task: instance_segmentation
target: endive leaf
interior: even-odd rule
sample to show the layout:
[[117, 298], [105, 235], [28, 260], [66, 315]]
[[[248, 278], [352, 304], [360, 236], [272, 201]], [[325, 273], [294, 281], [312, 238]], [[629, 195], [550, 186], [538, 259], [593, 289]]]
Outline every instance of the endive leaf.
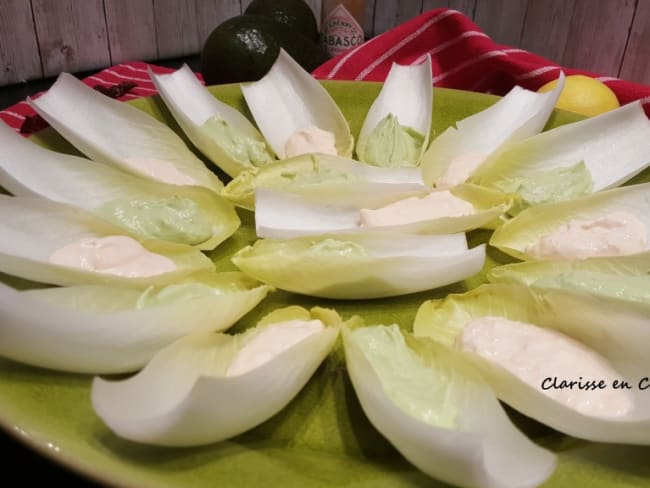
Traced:
[[[574, 172], [577, 165], [582, 162], [594, 185], [588, 193], [616, 187], [639, 173], [650, 165], [650, 122], [644, 112], [640, 102], [634, 102], [620, 108], [600, 115], [553, 129], [516, 143], [505, 146], [491, 157], [471, 177], [472, 182], [510, 192], [519, 191], [524, 199], [532, 205], [539, 203], [534, 191], [540, 180], [545, 180], [544, 175], [563, 172], [563, 177], [546, 178], [545, 187], [546, 201], [557, 201], [575, 196], [565, 189], [567, 176]], [[574, 178], [573, 186], [581, 185], [585, 178]]]
[[537, 288], [578, 291], [594, 295], [607, 297], [617, 300], [650, 304], [650, 252], [639, 255], [610, 258], [595, 258], [578, 261], [532, 261], [495, 267], [488, 274], [488, 280], [497, 283], [518, 283]]
[[0, 271], [34, 281], [59, 285], [90, 284], [117, 284], [131, 286], [143, 286], [168, 284], [199, 270], [214, 270], [214, 264], [199, 251], [191, 247], [162, 241], [148, 240], [140, 243], [146, 250], [172, 263], [175, 268], [155, 275], [139, 277], [121, 276], [51, 263], [49, 259], [54, 252], [81, 239], [131, 235], [116, 227], [83, 211], [67, 205], [40, 199], [0, 195]]
[[202, 186], [217, 192], [223, 187], [221, 181], [189, 150], [180, 137], [164, 124], [137, 108], [109, 98], [86, 85], [70, 74], [62, 73], [52, 87], [43, 95], [34, 99], [29, 99], [28, 103], [64, 137], [89, 158], [99, 162], [113, 165], [125, 171], [147, 178], [178, 185]]
[[427, 146], [431, 127], [433, 95], [431, 59], [428, 54], [424, 62], [416, 65], [399, 65], [394, 62], [380, 92], [370, 108], [362, 126], [356, 148], [357, 157], [362, 161], [379, 166], [417, 166], [421, 157]]
[[[327, 203], [345, 197], [352, 205], [356, 202], [371, 205], [379, 205], [390, 202], [386, 198], [409, 192], [417, 193], [425, 190], [419, 169], [413, 168], [381, 168], [369, 166], [348, 158], [321, 154], [308, 154], [276, 162], [254, 171], [244, 171], [224, 188], [222, 195], [237, 205], [250, 210], [255, 208], [255, 189], [260, 188], [271, 188], [307, 197], [312, 201]], [[359, 199], [351, 200], [356, 195]]]
[[[332, 348], [338, 335], [341, 318], [331, 311], [315, 308], [310, 312], [300, 307], [290, 307], [282, 312], [264, 320], [256, 327], [236, 336], [221, 334], [192, 334], [174, 343], [157, 354], [140, 373], [124, 381], [111, 381], [95, 378], [92, 388], [92, 403], [99, 416], [117, 435], [138, 442], [168, 446], [185, 446], [206, 444], [233, 437], [261, 423], [285, 407], [309, 379]], [[228, 375], [229, 369], [247, 345], [263, 334], [268, 352], [260, 365], [240, 374]], [[299, 341], [279, 332], [277, 328], [291, 320], [300, 321], [320, 321], [322, 329]]]
[[352, 331], [344, 327], [343, 334], [348, 372], [364, 411], [376, 428], [414, 465], [429, 475], [455, 485], [467, 487], [536, 487], [551, 475], [555, 465], [555, 456], [529, 441], [511, 422], [491, 390], [472, 367], [457, 354], [432, 341], [403, 334], [396, 325], [358, 328]]
[[[493, 153], [506, 143], [519, 141], [539, 133], [545, 125], [564, 86], [564, 74], [561, 73], [556, 87], [553, 91], [545, 93], [537, 93], [515, 86], [509, 93], [487, 109], [457, 122], [455, 127], [451, 127], [434, 139], [422, 158], [421, 163], [424, 181], [430, 185], [447, 188], [463, 182]], [[465, 166], [463, 159], [468, 165], [464, 171], [460, 166]], [[453, 164], [452, 172], [447, 173]]]
[[[378, 204], [379, 189], [375, 187], [375, 192], [359, 194], [353, 191], [332, 197], [331, 203], [324, 204], [311, 201], [310, 197], [266, 189], [258, 189], [256, 193], [256, 232], [259, 237], [282, 239], [317, 234], [362, 231], [370, 229], [387, 232], [442, 234], [465, 232], [494, 222], [509, 208], [511, 200], [508, 196], [491, 190], [469, 185], [459, 185], [450, 191], [427, 192], [414, 195], [410, 193], [392, 196], [390, 200]], [[364, 226], [363, 214], [382, 208], [387, 205], [392, 207], [390, 221], [381, 225]], [[468, 209], [461, 214], [453, 214], [454, 202], [450, 203], [452, 213], [445, 214], [444, 203], [457, 197]], [[369, 197], [363, 202], [363, 196]]]
[[485, 257], [485, 245], [468, 250], [465, 235], [461, 234], [433, 236], [370, 232], [350, 234], [324, 235], [283, 240], [259, 240], [252, 246], [245, 247], [232, 257], [233, 263], [250, 276], [281, 289], [312, 296], [343, 299], [372, 298], [402, 295], [444, 286], [464, 279], [475, 274], [482, 268]]
[[247, 278], [242, 273], [230, 273], [196, 275], [192, 279], [163, 287], [150, 287], [145, 290], [113, 286], [89, 285], [22, 291], [0, 284], [0, 306], [3, 318], [0, 328], [0, 355], [27, 364], [71, 372], [101, 374], [134, 371], [145, 365], [157, 351], [188, 333], [217, 331], [226, 329], [254, 307], [268, 294], [271, 288]]
[[278, 158], [283, 159], [287, 157], [285, 146], [290, 137], [297, 131], [312, 127], [316, 127], [334, 135], [334, 143], [338, 156], [351, 157], [354, 142], [347, 121], [334, 101], [321, 84], [292, 59], [282, 48], [281, 48], [277, 60], [265, 76], [257, 82], [241, 85], [241, 89], [250, 110], [260, 130]]
[[[646, 183], [605, 191], [570, 201], [547, 204], [528, 208], [496, 230], [490, 240], [490, 244], [511, 255], [521, 259], [552, 259], [552, 257], [535, 252], [533, 247], [543, 238], [562, 228], [572, 221], [588, 222], [614, 215], [633, 216], [645, 229], [646, 242], [650, 237], [650, 183]], [[578, 237], [567, 235], [566, 240], [580, 257], [592, 257], [597, 250], [594, 237], [578, 240]], [[614, 256], [620, 251], [612, 246], [603, 250]], [[631, 235], [625, 236], [620, 235], [623, 241], [630, 241]], [[613, 229], [612, 232], [615, 237], [620, 234], [620, 230]], [[650, 251], [650, 244], [647, 244], [642, 252]]]
[[[650, 397], [639, 387], [650, 366], [646, 348], [650, 337], [650, 310], [647, 305], [633, 305], [613, 299], [563, 290], [533, 290], [523, 286], [500, 284], [482, 286], [462, 295], [450, 295], [445, 299], [425, 302], [418, 311], [414, 325], [415, 335], [430, 337], [449, 347], [454, 347], [467, 324], [476, 319], [487, 317], [498, 317], [534, 325], [554, 333], [555, 347], [548, 347], [552, 343], [529, 337], [529, 343], [518, 343], [516, 351], [525, 351], [531, 362], [528, 369], [536, 376], [557, 377], [556, 382], [578, 380], [580, 375], [585, 380], [604, 381], [606, 387], [598, 389], [608, 395], [618, 395], [601, 401], [620, 401], [624, 395], [632, 410], [608, 417], [584, 413], [548, 396], [549, 391], [567, 391], [556, 387], [542, 390], [542, 383], [531, 385], [506, 368], [473, 353], [464, 353], [466, 357], [478, 366], [500, 399], [526, 415], [569, 435], [599, 442], [650, 444]], [[591, 378], [576, 355], [569, 361], [563, 356], [557, 332], [576, 341], [592, 355], [597, 354], [609, 363], [618, 378]], [[494, 337], [495, 341], [519, 340], [510, 336]], [[614, 381], [627, 382], [631, 387], [616, 388]], [[588, 402], [596, 406], [599, 402], [595, 398]], [[512, 364], [518, 364], [519, 358], [512, 357]]]
[[23, 138], [7, 127], [0, 126], [0, 144], [2, 151], [0, 158], [0, 185], [17, 196], [38, 196], [79, 207], [97, 215], [143, 238], [163, 240], [195, 246], [200, 249], [213, 249], [236, 231], [239, 225], [239, 218], [230, 204], [213, 192], [197, 187], [170, 185], [140, 178], [111, 167], [78, 157], [47, 150]]
[[184, 132], [193, 144], [216, 165], [232, 177], [237, 176], [244, 169], [261, 166], [270, 163], [273, 159], [267, 148], [263, 137], [245, 116], [235, 109], [215, 98], [198, 80], [188, 65], [184, 65], [172, 74], [156, 74], [149, 70], [149, 74], [161, 97]]

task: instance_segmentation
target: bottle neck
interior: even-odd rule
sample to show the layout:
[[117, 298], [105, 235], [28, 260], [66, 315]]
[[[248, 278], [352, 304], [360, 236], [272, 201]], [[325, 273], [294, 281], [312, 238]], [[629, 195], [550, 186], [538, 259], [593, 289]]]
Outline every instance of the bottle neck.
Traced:
[[365, 11], [365, 0], [323, 0], [323, 14], [321, 28], [321, 43], [326, 52], [331, 56], [335, 56], [358, 46], [364, 42], [364, 34], [362, 26], [363, 18]]

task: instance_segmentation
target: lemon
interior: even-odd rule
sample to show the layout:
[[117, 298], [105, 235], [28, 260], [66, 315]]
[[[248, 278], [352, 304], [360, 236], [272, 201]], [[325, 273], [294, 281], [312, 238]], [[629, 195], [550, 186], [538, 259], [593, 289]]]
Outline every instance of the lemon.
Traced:
[[[613, 91], [600, 81], [593, 78], [582, 75], [571, 75], [566, 77], [565, 85], [556, 104], [556, 108], [566, 110], [588, 116], [593, 116], [618, 108], [620, 105], [616, 96]], [[548, 92], [555, 88], [557, 84], [557, 79], [546, 84], [539, 88], [538, 92]]]

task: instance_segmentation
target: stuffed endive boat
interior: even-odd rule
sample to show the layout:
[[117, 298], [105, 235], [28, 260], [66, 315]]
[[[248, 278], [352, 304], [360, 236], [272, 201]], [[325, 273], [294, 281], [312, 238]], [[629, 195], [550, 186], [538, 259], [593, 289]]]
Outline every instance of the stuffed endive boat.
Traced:
[[569, 260], [643, 254], [650, 251], [650, 182], [615, 189], [564, 202], [551, 203], [527, 209], [497, 229], [490, 239], [490, 244], [515, 257], [526, 260]]
[[149, 74], [160, 95], [185, 134], [202, 153], [231, 177], [236, 177], [242, 170], [263, 166], [270, 163], [273, 159], [261, 134], [242, 113], [217, 99], [200, 83], [188, 65], [184, 65], [172, 74], [156, 74], [149, 70]]
[[215, 269], [212, 261], [196, 249], [189, 246], [154, 240], [139, 240], [123, 230], [82, 210], [63, 204], [41, 199], [0, 195], [0, 271], [34, 281], [59, 285], [92, 284], [110, 284], [140, 287], [144, 286], [169, 284], [198, 271]]
[[76, 373], [109, 374], [134, 371], [142, 367], [161, 349], [187, 334], [225, 330], [261, 301], [272, 289], [238, 273], [205, 273], [171, 285], [139, 289], [106, 285], [88, 285], [19, 291], [0, 283], [0, 308], [3, 318], [0, 324], [0, 355], [26, 364]]
[[279, 159], [283, 159], [307, 153], [322, 153], [350, 157], [353, 149], [353, 138], [347, 121], [334, 101], [322, 85], [307, 72], [281, 48], [278, 57], [268, 73], [258, 81], [241, 85], [241, 89], [250, 110], [262, 134]]
[[239, 226], [239, 218], [230, 204], [215, 193], [200, 187], [170, 185], [138, 177], [109, 166], [79, 157], [47, 150], [23, 138], [7, 127], [0, 126], [0, 185], [17, 196], [41, 197], [82, 208], [141, 238], [162, 240], [194, 246], [203, 250], [212, 249], [233, 234]]
[[356, 147], [356, 153], [359, 160], [373, 165], [385, 167], [401, 167], [418, 166], [421, 158], [428, 145], [432, 118], [433, 90], [431, 59], [428, 54], [424, 62], [416, 65], [403, 65], [393, 64], [379, 94], [371, 106], [362, 125]]
[[536, 487], [552, 474], [555, 464], [555, 456], [531, 442], [513, 425], [488, 385], [481, 378], [479, 372], [460, 355], [426, 338], [416, 338], [393, 325], [353, 328], [343, 327], [347, 369], [364, 411], [374, 426], [416, 467], [431, 476], [458, 486], [469, 487]]
[[294, 306], [276, 310], [263, 318], [256, 326], [238, 335], [214, 334], [194, 334], [186, 336], [158, 353], [140, 373], [124, 381], [112, 381], [96, 378], [92, 386], [92, 401], [94, 409], [111, 430], [121, 437], [137, 442], [167, 446], [191, 446], [212, 443], [229, 438], [248, 430], [266, 420], [286, 406], [305, 384], [328, 354], [336, 341], [342, 320], [334, 311], [316, 308], [310, 310]]
[[523, 140], [540, 132], [546, 123], [564, 86], [564, 75], [561, 74], [556, 89], [547, 93], [537, 93], [515, 86], [508, 94], [486, 109], [459, 121], [434, 139], [420, 161], [424, 180], [429, 185], [444, 189], [466, 182], [485, 162], [487, 158], [507, 143]]
[[387, 194], [384, 202], [380, 202], [379, 189], [360, 194], [351, 189], [350, 193], [339, 193], [328, 203], [314, 202], [312, 197], [261, 188], [256, 191], [256, 209], [255, 216], [257, 237], [282, 239], [328, 233], [346, 233], [371, 230], [389, 232], [435, 234], [452, 234], [498, 224], [500, 218], [510, 207], [512, 198], [497, 191], [471, 185], [459, 185], [450, 190], [426, 191], [419, 193]]
[[650, 166], [650, 123], [639, 101], [594, 117], [555, 128], [524, 140], [504, 146], [490, 157], [470, 178], [471, 182], [509, 193], [518, 193], [522, 199], [520, 208], [570, 199], [617, 187]]
[[122, 170], [147, 178], [177, 185], [202, 186], [219, 193], [223, 185], [217, 176], [205, 167], [202, 161], [194, 155], [179, 136], [163, 123], [135, 107], [110, 98], [94, 90], [70, 74], [62, 73], [48, 91], [38, 98], [29, 99], [29, 104], [65, 138], [90, 159], [115, 166]]
[[632, 303], [567, 290], [549, 289], [532, 289], [518, 285], [494, 284], [482, 286], [462, 295], [450, 295], [444, 299], [425, 302], [417, 312], [413, 331], [418, 336], [430, 337], [448, 347], [464, 351], [465, 357], [479, 368], [500, 399], [526, 415], [569, 435], [598, 442], [650, 444], [650, 398], [645, 390], [649, 385], [646, 374], [650, 365], [646, 347], [650, 340], [650, 307], [646, 304]]
[[389, 202], [397, 195], [421, 193], [427, 189], [417, 168], [382, 168], [370, 166], [351, 159], [332, 155], [318, 154], [305, 154], [270, 164], [257, 170], [247, 170], [231, 181], [223, 190], [222, 195], [238, 206], [251, 210], [255, 210], [255, 191], [262, 188], [271, 189], [306, 197], [310, 201], [326, 204], [344, 197], [351, 204], [382, 205]]
[[311, 236], [285, 240], [262, 239], [236, 253], [232, 259], [233, 263], [247, 274], [263, 282], [284, 290], [318, 297], [344, 299], [376, 298], [403, 295], [445, 286], [465, 279], [479, 272], [485, 260], [485, 245], [469, 249], [465, 234], [439, 235], [419, 235], [373, 232], [362, 233]]

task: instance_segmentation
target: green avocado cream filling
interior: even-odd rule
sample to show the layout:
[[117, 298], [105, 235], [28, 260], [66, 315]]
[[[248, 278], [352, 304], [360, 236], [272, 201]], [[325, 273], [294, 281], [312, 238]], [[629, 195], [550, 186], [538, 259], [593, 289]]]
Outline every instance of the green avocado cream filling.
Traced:
[[516, 176], [499, 181], [495, 186], [500, 190], [506, 193], [517, 193], [522, 198], [516, 211], [520, 211], [528, 207], [547, 203], [568, 200], [593, 193], [593, 181], [590, 173], [583, 162], [571, 166], [557, 168], [550, 170], [535, 172], [526, 177]]
[[534, 286], [563, 290], [576, 291], [584, 291], [595, 295], [616, 298], [631, 301], [645, 303], [650, 302], [650, 276], [620, 276], [590, 271], [575, 271], [573, 272], [540, 278], [534, 282]]
[[243, 171], [228, 184], [223, 191], [222, 195], [235, 201], [243, 201], [248, 198], [254, 198], [255, 188], [260, 187], [279, 189], [285, 189], [290, 191], [294, 188], [298, 189], [310, 186], [333, 184], [332, 185], [358, 182], [362, 179], [356, 174], [320, 166], [315, 157], [312, 167], [303, 171], [301, 169], [287, 170], [275, 173], [264, 174], [253, 170]]
[[358, 257], [365, 256], [366, 252], [364, 248], [358, 244], [350, 241], [343, 241], [329, 238], [322, 241], [316, 242], [310, 245], [305, 254], [319, 256], [323, 255], [332, 256], [339, 256]]
[[442, 428], [453, 429], [456, 425], [458, 410], [452, 398], [451, 389], [454, 376], [451, 371], [429, 367], [421, 356], [409, 347], [397, 325], [358, 328], [351, 333], [352, 342], [361, 350], [380, 380], [385, 393], [400, 409], [409, 415], [429, 425]]
[[182, 302], [224, 294], [221, 289], [212, 287], [202, 283], [188, 283], [171, 285], [162, 288], [149, 287], [139, 296], [136, 306], [139, 309]]
[[175, 197], [167, 198], [142, 200], [132, 199], [122, 199], [108, 203], [98, 210], [106, 218], [142, 236], [155, 239], [190, 245], [196, 245], [211, 239], [213, 231], [213, 224], [204, 211], [191, 199], [173, 196]]
[[373, 165], [387, 167], [416, 166], [419, 160], [424, 140], [424, 136], [413, 129], [399, 124], [397, 117], [389, 113], [369, 134], [359, 138], [357, 146], [357, 154], [360, 160]]
[[202, 128], [215, 142], [224, 151], [234, 160], [241, 164], [248, 166], [260, 167], [270, 163], [273, 159], [268, 152], [264, 142], [248, 137], [237, 130], [229, 126], [227, 122], [217, 116], [213, 116], [204, 123]]

